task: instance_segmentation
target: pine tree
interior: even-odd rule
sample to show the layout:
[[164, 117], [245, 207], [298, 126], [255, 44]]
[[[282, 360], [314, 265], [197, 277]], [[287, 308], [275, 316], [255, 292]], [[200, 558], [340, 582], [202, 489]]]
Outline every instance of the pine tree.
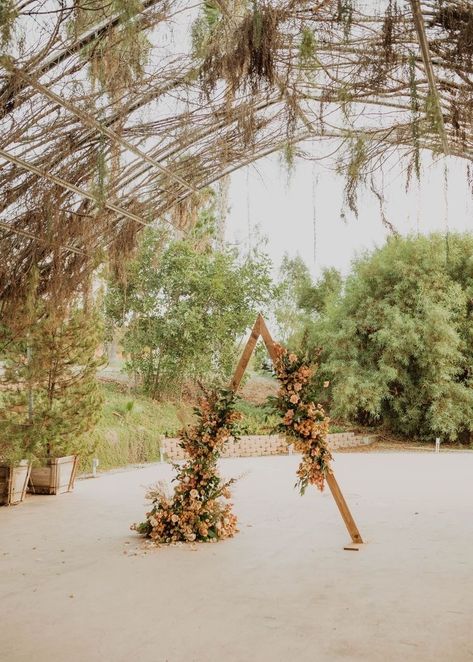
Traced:
[[103, 360], [96, 354], [102, 337], [102, 329], [97, 312], [74, 308], [65, 317], [38, 305], [32, 322], [6, 348], [4, 359], [4, 371], [2, 379], [4, 385], [0, 432], [0, 456], [11, 461], [25, 457], [48, 458], [72, 454], [87, 455], [93, 452], [85, 433], [95, 425], [100, 414], [101, 396], [96, 379], [96, 371]]

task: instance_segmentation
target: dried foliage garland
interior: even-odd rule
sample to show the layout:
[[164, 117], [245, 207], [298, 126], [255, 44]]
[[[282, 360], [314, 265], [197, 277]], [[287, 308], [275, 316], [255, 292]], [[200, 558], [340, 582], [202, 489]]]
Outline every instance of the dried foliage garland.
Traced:
[[329, 429], [329, 420], [321, 406], [314, 403], [310, 394], [310, 380], [314, 372], [314, 367], [310, 365], [306, 359], [300, 357], [276, 343], [275, 348], [276, 354], [275, 367], [276, 375], [281, 385], [277, 398], [273, 401], [276, 409], [283, 417], [282, 422], [279, 428], [294, 445], [295, 449], [303, 455], [297, 473], [299, 490], [303, 495], [308, 485], [315, 485], [321, 492], [324, 488], [326, 475], [331, 471], [330, 464], [332, 457], [328, 444], [327, 437]]
[[231, 504], [223, 501], [230, 498], [230, 487], [235, 479], [224, 481], [218, 474], [217, 463], [225, 444], [231, 436], [236, 436], [235, 424], [240, 417], [239, 413], [234, 411], [235, 394], [227, 389], [208, 393], [200, 402], [199, 407], [195, 409], [198, 423], [181, 431], [181, 446], [185, 451], [189, 459], [181, 465], [175, 464], [176, 476], [174, 480], [177, 484], [172, 495], [167, 494], [165, 485], [161, 483], [151, 489], [147, 496], [153, 504], [143, 523], [133, 525], [132, 529], [150, 538], [158, 544], [163, 543], [190, 542], [213, 542], [234, 536], [236, 529], [237, 519], [231, 510]]

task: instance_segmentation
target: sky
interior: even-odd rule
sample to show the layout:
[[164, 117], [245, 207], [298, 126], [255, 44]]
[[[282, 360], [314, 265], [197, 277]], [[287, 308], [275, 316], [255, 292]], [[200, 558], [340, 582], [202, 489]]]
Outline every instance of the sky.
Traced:
[[[229, 195], [230, 210], [226, 227], [226, 238], [231, 243], [238, 243], [245, 247], [252, 244], [259, 233], [267, 237], [267, 251], [272, 258], [277, 269], [284, 254], [302, 257], [316, 279], [324, 267], [336, 267], [345, 274], [349, 272], [351, 262], [358, 254], [382, 245], [389, 233], [381, 221], [379, 202], [370, 190], [359, 192], [359, 218], [348, 212], [342, 220], [341, 213], [343, 198], [344, 180], [324, 164], [298, 159], [290, 179], [279, 156], [273, 155], [232, 174]], [[430, 154], [424, 154], [420, 186], [415, 179], [406, 194], [404, 168], [397, 165], [384, 174], [385, 215], [400, 234], [450, 230], [473, 231], [473, 193], [467, 182], [466, 161], [450, 158], [445, 169], [445, 159], [437, 157], [436, 163]]]

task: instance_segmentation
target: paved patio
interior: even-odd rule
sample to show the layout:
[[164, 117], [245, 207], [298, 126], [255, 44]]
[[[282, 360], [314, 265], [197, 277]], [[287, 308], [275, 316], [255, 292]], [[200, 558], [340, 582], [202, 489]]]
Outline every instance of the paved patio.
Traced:
[[473, 453], [409, 454], [400, 453], [336, 455], [335, 472], [367, 544], [359, 553], [342, 550], [349, 538], [329, 492], [321, 495], [311, 490], [303, 498], [293, 489], [297, 456], [232, 459], [221, 461], [224, 475], [243, 475], [234, 491], [235, 509], [241, 521], [238, 537], [219, 544], [149, 550], [127, 527], [144, 514], [143, 487], [172, 474], [168, 465], [155, 465], [78, 482], [75, 493], [59, 497], [30, 497], [22, 506], [0, 509], [0, 661], [5, 662], [223, 662], [426, 661], [459, 662], [473, 658]]

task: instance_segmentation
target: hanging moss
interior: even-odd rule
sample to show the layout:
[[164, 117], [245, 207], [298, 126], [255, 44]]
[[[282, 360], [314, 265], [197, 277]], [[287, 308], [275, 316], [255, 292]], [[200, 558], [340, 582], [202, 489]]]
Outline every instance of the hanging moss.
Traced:
[[[0, 234], [0, 318], [21, 309], [28, 270], [37, 265], [43, 293], [69, 296], [96, 265], [97, 256], [116, 246], [117, 262], [128, 253], [141, 224], [103, 207], [98, 215], [94, 204], [50, 181], [49, 175], [57, 176], [88, 193], [94, 185], [103, 203], [111, 181], [114, 204], [148, 222], [164, 219], [185, 230], [191, 223], [195, 206], [189, 192], [287, 143], [290, 163], [292, 146], [308, 132], [325, 137], [363, 130], [375, 140], [366, 143], [367, 158], [373, 171], [391, 154], [411, 157], [408, 172], [420, 176], [420, 149], [431, 149], [439, 119], [431, 102], [425, 103], [428, 87], [411, 14], [402, 2], [402, 21], [397, 22], [396, 0], [371, 3], [343, 0], [315, 3], [308, 0], [202, 0], [193, 4], [159, 0], [83, 0], [71, 3], [63, 15], [57, 13], [57, 4], [0, 0], [1, 27], [10, 32], [12, 6], [22, 6], [21, 33], [40, 35], [21, 49], [19, 29], [15, 35], [15, 54], [24, 71], [111, 127], [187, 182], [183, 184], [136, 157], [118, 158], [126, 148], [114, 139], [99, 147], [94, 129], [39, 93], [32, 94], [26, 82], [5, 66], [1, 89], [5, 150], [21, 154], [47, 174], [46, 178], [11, 163], [1, 167], [2, 228]], [[458, 63], [470, 61], [471, 0], [426, 0], [422, 8], [444, 116], [445, 134], [453, 155], [469, 159], [472, 153], [473, 95], [471, 66]], [[162, 20], [163, 34], [195, 6], [201, 6], [198, 61], [186, 52], [187, 41], [173, 49], [160, 41], [161, 30], [152, 35], [156, 65], [143, 73], [149, 44], [143, 34]], [[343, 165], [344, 175], [349, 161], [347, 197], [356, 206], [356, 187], [369, 167], [356, 168], [357, 158], [350, 154]], [[96, 84], [92, 91], [84, 80], [85, 62]], [[73, 16], [68, 36], [63, 29], [65, 15]], [[317, 67], [317, 57], [321, 65], [315, 82], [307, 76]]]
[[349, 122], [350, 116], [350, 107], [355, 98], [352, 91], [348, 85], [344, 85], [337, 89], [337, 99], [340, 104], [341, 109], [345, 120]]
[[4, 50], [9, 44], [11, 40], [14, 23], [18, 15], [18, 12], [15, 6], [14, 0], [0, 0], [0, 41], [1, 49]]
[[339, 162], [338, 167], [339, 174], [343, 174], [346, 178], [344, 192], [344, 204], [358, 217], [358, 209], [357, 202], [359, 185], [365, 182], [365, 167], [368, 161], [365, 138], [361, 135], [355, 135], [349, 140], [348, 157], [348, 163]]
[[269, 88], [274, 85], [276, 73], [275, 56], [281, 42], [280, 25], [286, 16], [283, 10], [272, 6], [269, 2], [258, 2], [254, 0], [251, 10], [245, 13], [237, 28], [232, 30], [230, 38], [223, 22], [221, 31], [209, 42], [201, 70], [201, 84], [208, 97], [215, 89], [218, 81], [225, 80], [232, 95], [241, 89], [248, 90], [254, 95], [262, 88]]
[[210, 0], [206, 0], [197, 19], [193, 23], [191, 32], [192, 40], [192, 48], [194, 56], [198, 59], [205, 59], [207, 52], [209, 43], [216, 30], [221, 19], [221, 12], [217, 3]]
[[286, 142], [282, 152], [282, 157], [284, 165], [285, 165], [288, 182], [289, 182], [294, 171], [295, 164], [295, 160], [296, 152], [294, 144], [290, 142]]
[[[439, 110], [436, 96], [429, 92], [426, 98], [424, 109], [427, 125], [432, 133], [439, 137], [442, 130], [442, 118]], [[434, 151], [438, 153], [442, 151], [442, 148], [439, 141], [438, 145]]]
[[444, 45], [451, 59], [458, 64], [469, 65], [473, 65], [473, 9], [471, 2], [461, 1], [457, 2], [448, 2], [440, 4], [432, 20], [433, 25], [439, 26], [445, 30], [449, 37], [448, 41]]
[[138, 0], [111, 0], [105, 3], [101, 0], [88, 0], [85, 2], [75, 3], [74, 16], [71, 28], [75, 30], [76, 34], [81, 34], [89, 28], [97, 24], [102, 20], [116, 14], [120, 17], [120, 23], [124, 24], [133, 19], [139, 14], [142, 8], [142, 3]]
[[94, 194], [99, 203], [100, 208], [103, 208], [106, 199], [109, 171], [107, 163], [105, 138], [102, 134], [100, 137], [99, 147], [97, 157], [97, 169], [94, 190]]
[[394, 47], [396, 43], [397, 36], [396, 31], [400, 16], [400, 12], [396, 0], [389, 0], [389, 2], [385, 14], [382, 31], [382, 46], [384, 53], [384, 59], [386, 64], [391, 64], [396, 60], [396, 55]]
[[466, 178], [470, 194], [473, 200], [473, 163], [467, 163], [466, 168]]
[[[412, 119], [411, 123], [411, 127], [413, 147], [413, 157], [412, 164], [417, 180], [420, 181], [420, 170], [421, 166], [420, 155], [420, 110], [416, 72], [416, 68], [415, 57], [413, 53], [410, 53], [408, 67], [409, 65], [409, 81], [410, 97], [411, 115]], [[410, 173], [412, 168], [408, 169], [408, 177], [407, 184], [409, 184]]]
[[104, 4], [102, 0], [91, 0], [86, 4], [76, 5], [74, 17], [70, 28], [77, 36], [102, 20], [115, 15], [119, 16], [119, 22], [112, 25], [106, 32], [102, 33], [82, 50], [82, 54], [89, 62], [89, 69], [92, 80], [96, 82], [114, 98], [118, 98], [121, 91], [134, 85], [136, 81], [142, 78], [145, 66], [148, 60], [151, 47], [150, 42], [142, 30], [142, 26], [139, 19], [143, 4], [138, 0], [114, 0]]
[[316, 56], [317, 40], [314, 31], [306, 26], [304, 26], [302, 30], [301, 40], [299, 48], [299, 60], [301, 65], [305, 67], [312, 67], [318, 65], [318, 61]]
[[346, 41], [350, 36], [351, 30], [353, 22], [353, 0], [337, 0], [337, 20], [343, 27], [344, 36]]

